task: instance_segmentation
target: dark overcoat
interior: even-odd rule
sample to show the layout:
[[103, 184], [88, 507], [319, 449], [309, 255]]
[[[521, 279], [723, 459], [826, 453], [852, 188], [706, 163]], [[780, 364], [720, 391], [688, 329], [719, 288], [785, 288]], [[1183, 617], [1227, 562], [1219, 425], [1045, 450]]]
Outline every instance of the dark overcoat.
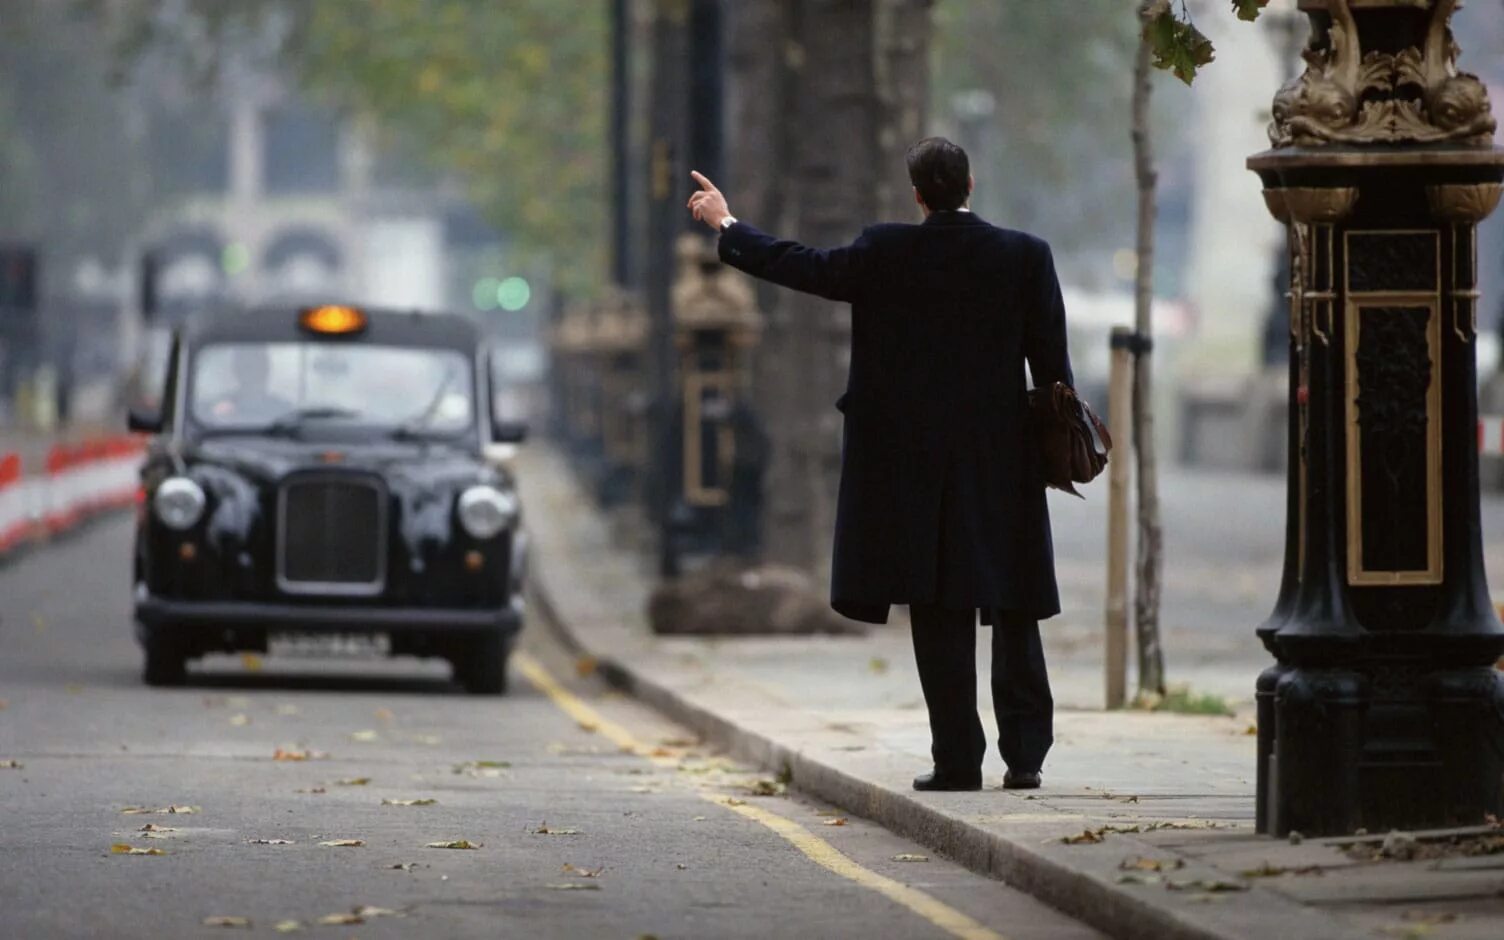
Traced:
[[1006, 608], [1044, 619], [1060, 612], [1045, 491], [1028, 428], [1026, 359], [1036, 387], [1073, 380], [1067, 349], [1064, 306], [1049, 246], [1037, 237], [996, 227], [967, 211], [933, 212], [924, 223], [870, 226], [851, 246], [823, 251], [770, 236], [743, 222], [730, 225], [719, 238], [720, 259], [746, 273], [789, 288], [852, 304], [852, 352], [847, 391], [835, 405], [844, 413], [844, 441], [834, 549], [832, 607], [850, 619], [886, 623], [890, 604], [935, 604], [950, 608]]

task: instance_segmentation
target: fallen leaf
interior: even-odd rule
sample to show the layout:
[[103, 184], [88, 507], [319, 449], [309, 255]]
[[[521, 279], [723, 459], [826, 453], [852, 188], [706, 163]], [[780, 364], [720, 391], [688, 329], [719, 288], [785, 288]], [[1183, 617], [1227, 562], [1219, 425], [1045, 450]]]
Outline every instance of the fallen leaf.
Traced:
[[356, 777], [337, 780], [336, 784], [342, 786], [364, 786], [370, 783], [371, 778], [367, 777]]
[[772, 780], [760, 779], [746, 789], [754, 796], [776, 796], [783, 795], [786, 791], [786, 785]]
[[244, 714], [236, 714], [230, 717], [229, 722], [232, 726], [241, 727], [248, 725], [250, 721], [249, 717]]
[[1184, 867], [1184, 861], [1180, 859], [1156, 859], [1136, 856], [1124, 859], [1120, 864], [1119, 869], [1129, 871], [1138, 871], [1159, 872], [1169, 870], [1177, 870]]
[[23, 769], [24, 765], [19, 761], [12, 759], [8, 759], [6, 760], [0, 761], [0, 769]]
[[8, 707], [9, 703], [7, 699], [0, 698], [0, 710], [4, 710]]
[[300, 793], [318, 795], [324, 794], [327, 792], [325, 787], [319, 786], [321, 787], [305, 788], [299, 788], [293, 792]]
[[256, 838], [247, 840], [247, 844], [260, 845], [290, 845], [295, 843], [291, 840], [277, 838], [273, 839]]
[[[700, 821], [705, 821], [709, 818], [702, 815], [698, 815], [693, 817], [693, 821], [699, 822]], [[740, 802], [732, 801], [727, 801], [731, 805], [745, 805]]]
[[844, 817], [836, 817], [838, 818], [827, 819], [823, 821], [823, 825], [840, 827], [847, 825], [847, 819]]
[[459, 840], [431, 842], [425, 845], [430, 848], [447, 849], [470, 850], [478, 849], [483, 846], [478, 843], [473, 843], [464, 839]]
[[392, 870], [398, 870], [406, 872], [411, 872], [417, 867], [417, 863], [396, 863], [388, 867]]
[[[725, 805], [734, 807], [737, 806], [742, 806], [746, 805], [746, 801], [735, 798], [728, 798], [725, 801]], [[704, 817], [696, 817], [698, 819]]]
[[581, 834], [580, 830], [572, 828], [551, 828], [545, 823], [533, 830], [534, 834], [544, 835], [567, 836], [577, 835]]
[[683, 863], [676, 863], [676, 869], [681, 871], [688, 870], [689, 866]]
[[351, 912], [325, 915], [317, 919], [315, 923], [322, 926], [355, 925], [365, 924], [364, 919], [357, 914]]
[[1065, 844], [1094, 844], [1103, 841], [1101, 833], [1090, 830], [1085, 830], [1079, 835], [1064, 837], [1061, 841]]
[[377, 731], [368, 729], [354, 732], [350, 736], [353, 741], [360, 742], [373, 742], [379, 740], [379, 735]]
[[592, 882], [570, 882], [566, 883], [549, 884], [544, 887], [554, 890], [600, 890], [600, 884]]
[[155, 856], [161, 856], [167, 854], [164, 850], [156, 848], [147, 848], [137, 847], [124, 843], [117, 843], [112, 845], [110, 850], [112, 854]]
[[120, 813], [127, 815], [154, 815], [158, 814], [187, 815], [199, 813], [199, 808], [195, 806], [179, 805], [169, 805], [169, 806], [157, 809], [135, 806], [123, 808]]
[[582, 730], [589, 733], [595, 733], [598, 729], [598, 723], [586, 720], [581, 720], [577, 722], [578, 727]]
[[311, 752], [305, 749], [285, 749], [280, 747], [275, 749], [272, 760], [276, 761], [285, 762], [300, 762], [309, 760], [312, 756]]
[[328, 847], [359, 847], [365, 845], [364, 841], [359, 839], [339, 839], [335, 840], [321, 841], [318, 845]]
[[630, 792], [641, 794], [649, 794], [662, 792], [653, 787], [645, 785], [637, 785], [630, 788]]
[[869, 660], [868, 667], [870, 672], [878, 675], [885, 674], [889, 669], [889, 661], [882, 657], [873, 657]]
[[[300, 713], [298, 706], [291, 704], [279, 704], [275, 710], [276, 714], [280, 716], [294, 716]], [[295, 921], [287, 921], [286, 923], [298, 923]]]
[[1242, 733], [1245, 736], [1257, 736], [1257, 726], [1254, 724], [1249, 724]]
[[694, 747], [700, 743], [698, 739], [685, 737], [663, 738], [659, 743], [664, 746], [678, 748]]
[[246, 652], [240, 655], [240, 659], [243, 667], [246, 671], [255, 673], [261, 671], [263, 667], [263, 660], [258, 654]]
[[437, 804], [437, 800], [433, 798], [417, 798], [415, 799], [384, 799], [381, 801], [382, 805], [397, 806], [425, 806]]
[[1247, 878], [1274, 877], [1286, 874], [1305, 875], [1324, 875], [1324, 870], [1318, 865], [1313, 865], [1291, 868], [1271, 864], [1266, 860], [1258, 867], [1240, 872], [1241, 876]]
[[379, 721], [386, 722], [390, 722], [394, 720], [394, 713], [386, 708], [382, 707], [376, 709], [373, 714]]
[[585, 678], [594, 674], [597, 670], [599, 665], [598, 661], [595, 657], [587, 655], [578, 656], [575, 662], [575, 670], [578, 677]]
[[910, 853], [901, 853], [892, 856], [892, 861], [903, 862], [927, 862], [930, 860], [928, 856]]
[[148, 823], [136, 830], [145, 833], [167, 833], [179, 831], [171, 827], [166, 827], [158, 826], [153, 823]]
[[561, 873], [567, 874], [571, 874], [586, 878], [597, 878], [605, 870], [605, 866], [601, 866], [593, 869], [579, 867], [569, 863], [565, 863], [561, 869]]
[[284, 920], [275, 924], [273, 928], [275, 932], [284, 934], [289, 933], [298, 932], [302, 930], [303, 926], [300, 921], [294, 920]]
[[366, 918], [391, 917], [399, 917], [404, 916], [403, 913], [396, 910], [368, 905], [362, 905], [353, 909], [352, 913], [359, 917]]
[[652, 757], [663, 758], [675, 756], [667, 747], [656, 747], [649, 751], [647, 756]]
[[69, 694], [79, 694], [83, 692], [84, 688], [82, 684], [74, 682], [65, 684], [65, 691]]
[[237, 916], [211, 916], [203, 919], [202, 924], [208, 927], [237, 928], [249, 928], [253, 925], [249, 918]]

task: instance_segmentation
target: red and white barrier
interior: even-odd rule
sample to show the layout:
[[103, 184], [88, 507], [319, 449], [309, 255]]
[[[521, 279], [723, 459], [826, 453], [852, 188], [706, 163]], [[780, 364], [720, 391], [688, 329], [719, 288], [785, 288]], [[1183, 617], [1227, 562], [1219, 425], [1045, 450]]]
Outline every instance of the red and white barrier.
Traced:
[[39, 468], [28, 467], [18, 453], [0, 453], [0, 557], [37, 538], [60, 533], [97, 514], [133, 504], [138, 490], [138, 470], [145, 441], [134, 437], [114, 436], [55, 445], [48, 450]]

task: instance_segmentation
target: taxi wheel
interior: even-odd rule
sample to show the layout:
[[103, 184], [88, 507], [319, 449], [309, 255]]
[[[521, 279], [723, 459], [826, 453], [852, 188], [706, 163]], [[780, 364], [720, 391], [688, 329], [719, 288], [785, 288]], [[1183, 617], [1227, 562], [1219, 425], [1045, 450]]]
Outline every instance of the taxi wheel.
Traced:
[[178, 645], [161, 639], [152, 639], [145, 644], [145, 659], [143, 671], [143, 679], [146, 685], [161, 687], [182, 685], [186, 680], [186, 656]]
[[508, 681], [507, 667], [510, 651], [510, 645], [502, 639], [488, 637], [474, 642], [465, 659], [454, 662], [456, 678], [471, 695], [502, 695], [507, 691]]

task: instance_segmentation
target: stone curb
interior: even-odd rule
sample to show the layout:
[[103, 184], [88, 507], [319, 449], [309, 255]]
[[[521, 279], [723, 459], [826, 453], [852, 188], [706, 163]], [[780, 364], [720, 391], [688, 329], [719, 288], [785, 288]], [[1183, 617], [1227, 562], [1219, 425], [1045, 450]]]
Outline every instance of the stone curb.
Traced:
[[[547, 628], [571, 651], [596, 658], [596, 669], [611, 686], [642, 701], [740, 759], [770, 770], [787, 768], [795, 785], [803, 792], [878, 823], [975, 871], [999, 879], [1112, 936], [1148, 940], [1226, 940], [1251, 934], [1228, 931], [1202, 921], [1194, 912], [1155, 902], [1153, 893], [1129, 891], [1096, 874], [1073, 868], [1047, 856], [1038, 847], [969, 824], [905, 794], [841, 770], [728, 719], [696, 703], [626, 662], [593, 647], [561, 611], [542, 557], [533, 565], [534, 598]], [[1319, 927], [1311, 910], [1256, 887], [1239, 895], [1269, 910], [1275, 924], [1290, 914], [1305, 927]], [[1126, 834], [1112, 836], [1121, 850], [1147, 857], [1164, 853], [1164, 849]], [[1337, 920], [1322, 918], [1318, 934], [1284, 935], [1329, 937], [1370, 936]]]

